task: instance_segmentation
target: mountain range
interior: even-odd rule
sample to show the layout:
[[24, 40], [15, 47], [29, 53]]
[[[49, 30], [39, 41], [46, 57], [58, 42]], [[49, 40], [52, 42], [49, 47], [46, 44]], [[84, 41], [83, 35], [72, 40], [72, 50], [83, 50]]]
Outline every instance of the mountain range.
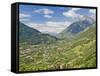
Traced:
[[20, 43], [24, 43], [25, 42], [29, 44], [34, 44], [49, 43], [54, 42], [60, 39], [69, 39], [69, 40], [74, 38], [80, 34], [80, 33], [85, 31], [87, 29], [93, 25], [93, 23], [96, 23], [92, 20], [94, 19], [88, 18], [83, 19], [85, 20], [80, 20], [72, 23], [69, 27], [66, 28], [60, 33], [58, 35], [54, 33], [47, 33], [49, 32], [45, 33], [42, 33], [36, 29], [30, 27], [20, 22], [19, 23], [19, 28], [20, 26], [19, 31], [19, 37]]
[[48, 34], [44, 34], [37, 30], [33, 28], [29, 27], [26, 25], [20, 22], [19, 23], [19, 42], [22, 43], [27, 42], [25, 43], [32, 44], [36, 44], [45, 43], [49, 43], [57, 40], [57, 38]]
[[94, 23], [94, 20], [90, 18], [85, 18], [84, 20], [80, 20], [72, 23], [69, 27], [65, 28], [59, 35], [59, 37], [64, 38], [72, 38], [79, 34], [79, 33], [83, 31], [89, 27]]

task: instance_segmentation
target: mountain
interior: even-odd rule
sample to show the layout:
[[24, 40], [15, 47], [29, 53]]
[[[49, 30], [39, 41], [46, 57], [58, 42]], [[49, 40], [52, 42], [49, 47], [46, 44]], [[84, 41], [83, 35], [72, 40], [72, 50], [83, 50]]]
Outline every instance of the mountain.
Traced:
[[83, 32], [82, 32], [79, 34], [78, 35], [74, 41], [73, 42], [70, 48], [71, 48], [70, 51], [70, 52], [74, 52], [76, 54], [72, 54], [74, 55], [72, 56], [77, 55], [79, 56], [76, 56], [75, 61], [74, 59], [72, 60], [74, 64], [74, 67], [76, 65], [77, 67], [77, 65], [81, 67], [96, 67], [96, 24], [95, 23], [93, 24]]
[[26, 25], [20, 22], [19, 25], [19, 42], [22, 43], [35, 44], [45, 43], [49, 43], [57, 40], [57, 38], [48, 34], [43, 34], [39, 31], [33, 28], [29, 27]]
[[82, 32], [81, 31], [77, 37], [77, 39], [88, 38], [89, 39], [93, 39], [91, 40], [96, 39], [96, 23], [93, 23], [91, 26]]
[[22, 45], [20, 52], [20, 59], [19, 63], [20, 67], [19, 70], [22, 71], [27, 71], [32, 70], [36, 71], [47, 70], [64, 69], [77, 68], [95, 68], [96, 66], [96, 27], [95, 23], [93, 24], [88, 28], [84, 30], [85, 31], [79, 33], [77, 37], [73, 41], [69, 42], [69, 40], [65, 40], [67, 39], [56, 41], [55, 43], [43, 45], [35, 46], [36, 45], [31, 45], [28, 47], [23, 47]]
[[89, 18], [85, 18], [84, 20], [77, 21], [72, 23], [72, 24], [59, 34], [60, 38], [61, 37], [65, 38], [68, 37], [66, 38], [73, 37], [83, 31], [87, 28], [91, 26], [94, 22], [93, 19]]

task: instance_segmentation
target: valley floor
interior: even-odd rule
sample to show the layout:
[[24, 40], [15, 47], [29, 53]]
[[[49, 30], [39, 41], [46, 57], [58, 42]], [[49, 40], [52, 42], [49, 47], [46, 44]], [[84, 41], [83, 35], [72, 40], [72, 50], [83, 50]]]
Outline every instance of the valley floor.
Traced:
[[56, 42], [50, 44], [46, 44], [30, 45], [22, 45], [20, 46], [19, 59], [19, 71], [32, 71], [49, 70], [64, 69], [81, 68], [87, 68], [96, 67], [96, 40], [94, 39], [82, 38], [82, 39], [74, 41], [75, 42], [71, 42], [66, 40], [59, 40]]

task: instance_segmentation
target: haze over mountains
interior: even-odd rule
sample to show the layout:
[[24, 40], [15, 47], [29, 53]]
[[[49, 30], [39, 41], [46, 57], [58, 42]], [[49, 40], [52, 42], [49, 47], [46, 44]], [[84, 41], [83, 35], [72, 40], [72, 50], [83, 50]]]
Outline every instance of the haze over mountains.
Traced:
[[49, 43], [57, 40], [57, 38], [48, 34], [44, 34], [37, 30], [33, 28], [31, 28], [24, 24], [20, 22], [19, 25], [20, 29], [19, 27], [19, 39], [21, 43], [26, 42], [29, 44], [34, 44], [45, 43]]
[[[86, 17], [82, 20], [76, 21], [72, 23], [66, 28], [61, 32], [59, 33], [47, 32], [49, 31], [42, 32], [38, 31], [38, 30], [28, 26], [20, 22], [20, 29], [19, 34], [20, 32], [19, 36], [20, 34], [20, 39], [22, 42], [25, 41], [29, 42], [27, 41], [34, 42], [35, 38], [36, 38], [37, 41], [36, 42], [38, 41], [38, 43], [42, 42], [39, 40], [44, 40], [45, 39], [46, 41], [46, 37], [48, 41], [48, 38], [53, 40], [57, 40], [57, 38], [72, 38], [76, 36], [74, 35], [77, 35], [81, 32], [85, 30], [89, 27], [94, 23], [96, 22], [91, 18], [90, 17]], [[45, 36], [45, 38], [42, 37]], [[65, 25], [67, 25], [66, 23]], [[42, 27], [41, 25], [40, 27]]]

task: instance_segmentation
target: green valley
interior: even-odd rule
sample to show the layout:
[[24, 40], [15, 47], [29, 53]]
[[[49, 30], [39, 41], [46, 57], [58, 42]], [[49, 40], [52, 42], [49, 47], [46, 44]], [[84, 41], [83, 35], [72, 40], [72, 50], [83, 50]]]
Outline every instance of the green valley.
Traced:
[[[19, 71], [35, 71], [48, 70], [65, 69], [82, 68], [87, 68], [96, 67], [96, 25], [95, 23], [93, 24], [85, 29], [85, 30], [80, 32], [72, 39], [65, 38], [60, 39], [50, 35], [46, 34], [41, 34], [41, 32], [35, 30], [35, 34], [32, 32], [32, 34], [27, 32], [28, 33], [26, 38], [26, 36], [20, 37], [22, 38], [20, 43], [19, 50]], [[27, 34], [25, 33], [23, 34], [22, 32], [23, 30], [19, 33], [22, 33], [23, 35]], [[32, 42], [30, 45], [29, 42]], [[26, 28], [24, 31], [27, 30]], [[34, 30], [30, 30], [32, 31]]]

